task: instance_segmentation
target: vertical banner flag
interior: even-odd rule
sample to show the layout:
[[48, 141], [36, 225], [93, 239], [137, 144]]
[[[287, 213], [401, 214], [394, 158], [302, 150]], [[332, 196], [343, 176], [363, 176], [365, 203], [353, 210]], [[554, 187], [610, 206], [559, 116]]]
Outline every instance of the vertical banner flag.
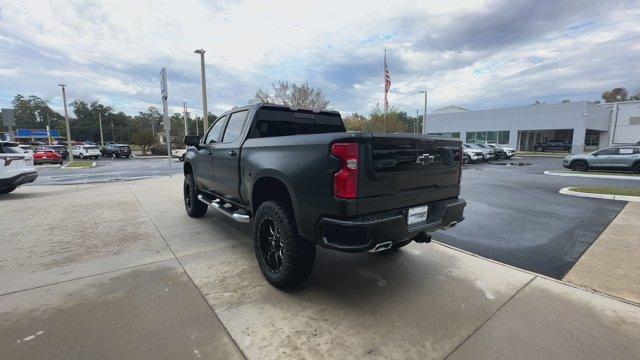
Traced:
[[386, 50], [385, 48], [384, 57], [384, 86], [385, 90], [384, 99], [384, 108], [385, 112], [387, 111], [389, 106], [388, 103], [388, 92], [391, 86], [391, 81], [390, 74], [387, 63]]

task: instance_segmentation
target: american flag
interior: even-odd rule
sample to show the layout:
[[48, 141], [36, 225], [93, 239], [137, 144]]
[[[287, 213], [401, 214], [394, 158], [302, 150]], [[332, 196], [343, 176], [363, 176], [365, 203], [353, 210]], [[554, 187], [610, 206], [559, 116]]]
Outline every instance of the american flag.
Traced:
[[384, 85], [385, 89], [384, 102], [384, 107], [385, 113], [388, 109], [388, 92], [391, 86], [391, 82], [390, 73], [387, 65], [386, 50], [385, 48], [384, 57]]

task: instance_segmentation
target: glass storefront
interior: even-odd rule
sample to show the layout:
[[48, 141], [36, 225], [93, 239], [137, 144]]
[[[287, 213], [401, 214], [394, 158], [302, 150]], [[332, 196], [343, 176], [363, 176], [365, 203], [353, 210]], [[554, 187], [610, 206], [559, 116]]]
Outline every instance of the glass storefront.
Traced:
[[482, 131], [478, 132], [466, 132], [466, 143], [490, 143], [507, 144], [509, 143], [510, 131]]

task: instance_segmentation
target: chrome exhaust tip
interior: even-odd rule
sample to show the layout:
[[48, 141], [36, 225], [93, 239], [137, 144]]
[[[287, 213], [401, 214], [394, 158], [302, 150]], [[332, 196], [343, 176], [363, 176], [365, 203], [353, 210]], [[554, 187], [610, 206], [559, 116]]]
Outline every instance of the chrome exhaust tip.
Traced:
[[368, 251], [374, 253], [390, 249], [393, 245], [393, 243], [392, 241], [386, 241], [388, 242], [379, 243], [372, 249]]
[[443, 226], [443, 230], [446, 230], [453, 227], [457, 225], [457, 221], [454, 221], [448, 224], [444, 227]]

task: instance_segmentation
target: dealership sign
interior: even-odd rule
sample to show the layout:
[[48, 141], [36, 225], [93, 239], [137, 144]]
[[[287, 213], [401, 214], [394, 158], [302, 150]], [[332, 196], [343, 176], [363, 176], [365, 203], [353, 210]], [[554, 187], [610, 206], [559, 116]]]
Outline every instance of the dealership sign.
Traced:
[[[47, 130], [41, 129], [17, 129], [15, 136], [19, 138], [47, 138], [48, 134]], [[59, 137], [59, 130], [54, 129], [50, 131], [50, 136], [55, 138]]]

